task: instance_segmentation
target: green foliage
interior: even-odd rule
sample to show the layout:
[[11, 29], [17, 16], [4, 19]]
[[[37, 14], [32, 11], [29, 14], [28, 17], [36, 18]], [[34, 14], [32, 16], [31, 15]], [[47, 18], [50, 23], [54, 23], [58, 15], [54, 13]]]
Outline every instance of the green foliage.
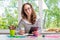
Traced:
[[46, 28], [60, 28], [60, 7], [59, 9], [58, 4], [60, 1], [58, 0], [44, 0], [48, 8], [49, 9], [44, 10], [45, 15], [44, 18], [45, 21], [44, 22]]
[[17, 7], [18, 3], [18, 0], [11, 0], [10, 7], [14, 7], [12, 8]]
[[[18, 0], [10, 0], [10, 5], [9, 5], [6, 7], [4, 7], [4, 14], [6, 15], [1, 17], [0, 15], [0, 29], [8, 29], [10, 25], [14, 25], [16, 28], [18, 25], [18, 8], [17, 10], [18, 6], [17, 7]], [[2, 0], [2, 1], [3, 1], [4, 0]], [[3, 4], [2, 3], [2, 5], [3, 5]]]

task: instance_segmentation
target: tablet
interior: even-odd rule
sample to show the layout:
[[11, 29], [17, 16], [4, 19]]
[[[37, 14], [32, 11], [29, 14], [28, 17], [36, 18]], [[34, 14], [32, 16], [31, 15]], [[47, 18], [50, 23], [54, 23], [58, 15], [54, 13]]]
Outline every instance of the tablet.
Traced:
[[30, 34], [32, 34], [33, 31], [37, 31], [38, 29], [38, 27], [31, 27], [29, 33]]

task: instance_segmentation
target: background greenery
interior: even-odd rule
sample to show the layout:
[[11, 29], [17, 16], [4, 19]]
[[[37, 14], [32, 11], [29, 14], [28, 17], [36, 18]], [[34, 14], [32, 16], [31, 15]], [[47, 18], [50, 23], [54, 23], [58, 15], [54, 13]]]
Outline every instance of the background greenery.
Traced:
[[[3, 7], [4, 8], [4, 11], [3, 12], [2, 15], [0, 15], [0, 29], [8, 29], [9, 26], [11, 25], [15, 25], [17, 27], [18, 24], [18, 9], [17, 8], [18, 8], [18, 0], [0, 0], [0, 8], [2, 8]], [[44, 22], [43, 22], [43, 27], [45, 27], [45, 28], [60, 28], [60, 0], [44, 0], [44, 2], [45, 2], [48, 8], [48, 9], [43, 10], [43, 15], [44, 15]], [[37, 0], [34, 0], [32, 1], [32, 0], [22, 0], [23, 4], [27, 2], [31, 3], [33, 5], [33, 7], [35, 10], [37, 15], [39, 15], [39, 8], [37, 4], [38, 2], [36, 3]], [[0, 12], [2, 9], [0, 9]], [[6, 4], [3, 4], [6, 3]], [[7, 5], [5, 6], [5, 5]], [[7, 2], [6, 2], [7, 1]], [[9, 3], [9, 4], [8, 4]], [[0, 14], [1, 14], [1, 13]]]
[[[4, 11], [1, 9], [3, 11], [1, 16], [0, 14], [0, 29], [9, 29], [7, 28], [11, 25], [13, 25], [17, 27], [18, 21], [18, 8], [17, 10], [18, 6], [18, 0], [0, 0], [0, 7], [4, 9]], [[5, 3], [6, 3], [6, 4], [5, 5]]]
[[60, 0], [44, 0], [48, 8], [48, 9], [43, 10], [45, 16], [44, 17], [44, 27], [47, 28], [60, 28]]

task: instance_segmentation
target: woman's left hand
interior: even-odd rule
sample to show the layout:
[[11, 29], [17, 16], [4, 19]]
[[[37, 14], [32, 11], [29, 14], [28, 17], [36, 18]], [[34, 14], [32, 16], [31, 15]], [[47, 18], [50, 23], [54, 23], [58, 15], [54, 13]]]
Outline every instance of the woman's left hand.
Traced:
[[38, 31], [36, 31], [32, 32], [33, 35], [38, 36], [40, 35]]

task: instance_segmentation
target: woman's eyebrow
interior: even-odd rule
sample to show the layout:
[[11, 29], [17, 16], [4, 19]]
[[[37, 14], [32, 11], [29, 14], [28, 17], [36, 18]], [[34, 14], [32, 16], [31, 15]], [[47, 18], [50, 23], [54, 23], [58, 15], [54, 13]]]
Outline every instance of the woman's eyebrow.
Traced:
[[26, 10], [30, 9], [30, 8], [29, 6], [27, 9], [23, 9]]

